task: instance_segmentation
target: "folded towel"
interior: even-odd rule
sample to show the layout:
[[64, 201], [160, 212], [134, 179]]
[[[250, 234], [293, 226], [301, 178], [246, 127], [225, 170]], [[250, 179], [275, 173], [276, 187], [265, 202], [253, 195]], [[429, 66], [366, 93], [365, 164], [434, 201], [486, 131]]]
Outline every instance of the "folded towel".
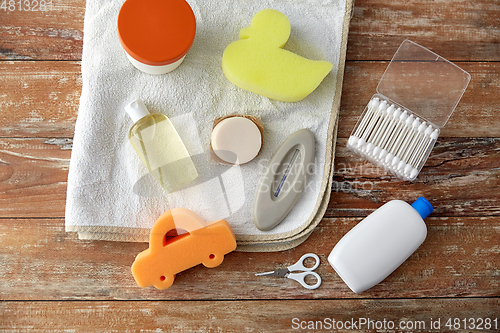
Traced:
[[[161, 214], [169, 209], [181, 207], [191, 209], [207, 221], [225, 219], [230, 223], [240, 245], [248, 250], [265, 250], [269, 248], [281, 249], [296, 245], [296, 239], [304, 240], [321, 218], [329, 197], [337, 114], [339, 106], [347, 31], [352, 0], [346, 1], [278, 1], [188, 0], [197, 20], [197, 29], [194, 43], [181, 66], [172, 72], [164, 75], [148, 75], [133, 67], [120, 44], [116, 28], [117, 16], [123, 1], [87, 0], [85, 17], [82, 68], [83, 85], [75, 131], [68, 180], [66, 212], [66, 231], [78, 232], [80, 239], [147, 241], [150, 228]], [[237, 38], [240, 29], [249, 25], [253, 15], [263, 8], [274, 8], [284, 13], [292, 24], [292, 34], [284, 48], [310, 59], [331, 61], [334, 65], [333, 70], [313, 93], [300, 102], [288, 103], [271, 100], [236, 87], [223, 76], [220, 59], [226, 46]], [[313, 131], [316, 141], [314, 171], [310, 175], [305, 189], [294, 208], [281, 224], [267, 232], [259, 231], [252, 222], [252, 209], [256, 188], [264, 168], [280, 144], [292, 133], [303, 128]], [[140, 97], [150, 111], [164, 114], [170, 118], [190, 153], [199, 174], [198, 179], [179, 191], [169, 194], [164, 191], [142, 163], [128, 141], [127, 134], [132, 123], [123, 106]], [[210, 137], [214, 119], [232, 114], [246, 114], [257, 117], [264, 126], [264, 146], [255, 160], [240, 166], [230, 166], [215, 162], [210, 156]]]

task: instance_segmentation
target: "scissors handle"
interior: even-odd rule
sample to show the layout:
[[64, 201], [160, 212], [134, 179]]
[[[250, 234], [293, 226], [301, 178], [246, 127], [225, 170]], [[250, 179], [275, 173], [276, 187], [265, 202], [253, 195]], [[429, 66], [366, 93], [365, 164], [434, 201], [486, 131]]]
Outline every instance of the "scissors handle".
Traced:
[[[308, 271], [307, 272], [297, 273], [292, 273], [288, 274], [287, 278], [294, 280], [298, 282], [304, 287], [308, 289], [314, 289], [318, 288], [321, 284], [322, 281], [320, 276], [317, 273]], [[305, 277], [307, 276], [310, 275], [314, 276], [317, 280], [317, 281], [314, 285], [310, 285], [305, 282]]]
[[[287, 267], [290, 272], [299, 271], [312, 271], [318, 267], [320, 263], [320, 259], [319, 258], [316, 254], [312, 253], [307, 253], [302, 256], [297, 262], [291, 266]], [[309, 258], [314, 258], [315, 260], [315, 264], [310, 268], [305, 267], [304, 265], [304, 261]]]

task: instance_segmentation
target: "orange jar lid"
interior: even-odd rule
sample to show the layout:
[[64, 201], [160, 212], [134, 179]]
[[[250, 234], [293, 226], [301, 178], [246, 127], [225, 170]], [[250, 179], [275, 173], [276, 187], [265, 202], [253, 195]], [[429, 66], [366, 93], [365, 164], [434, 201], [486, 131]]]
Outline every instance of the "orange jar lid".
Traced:
[[188, 3], [184, 0], [126, 0], [122, 6], [118, 15], [118, 33], [122, 46], [131, 57], [144, 64], [156, 66], [168, 65], [181, 59], [189, 50], [194, 40], [196, 29], [196, 23], [194, 14]]

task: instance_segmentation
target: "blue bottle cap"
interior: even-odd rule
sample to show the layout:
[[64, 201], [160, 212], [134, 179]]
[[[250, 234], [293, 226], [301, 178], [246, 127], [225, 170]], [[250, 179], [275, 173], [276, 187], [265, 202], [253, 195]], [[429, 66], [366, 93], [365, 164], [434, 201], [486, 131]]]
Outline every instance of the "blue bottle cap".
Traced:
[[433, 207], [429, 201], [423, 197], [419, 197], [415, 202], [410, 205], [419, 213], [423, 220], [424, 219], [429, 215], [429, 214], [433, 212], [434, 208]]

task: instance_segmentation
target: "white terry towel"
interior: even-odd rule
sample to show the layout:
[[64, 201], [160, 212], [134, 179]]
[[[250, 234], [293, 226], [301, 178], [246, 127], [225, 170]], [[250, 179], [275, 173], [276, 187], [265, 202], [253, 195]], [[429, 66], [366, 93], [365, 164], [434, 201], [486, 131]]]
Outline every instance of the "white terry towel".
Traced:
[[[226, 219], [230, 224], [240, 244], [248, 245], [286, 242], [307, 229], [316, 214], [329, 180], [329, 168], [325, 171], [327, 147], [332, 147], [331, 137], [336, 123], [330, 121], [332, 102], [340, 90], [338, 83], [342, 76], [345, 47], [346, 0], [273, 1], [188, 0], [197, 20], [197, 29], [194, 43], [181, 66], [172, 72], [164, 75], [150, 75], [143, 73], [132, 66], [120, 44], [116, 28], [117, 16], [123, 1], [87, 0], [85, 19], [82, 64], [83, 85], [78, 116], [76, 124], [68, 181], [66, 213], [66, 230], [78, 232], [80, 238], [89, 239], [147, 241], [150, 228], [161, 214], [169, 209], [181, 207], [191, 209], [207, 221]], [[249, 25], [253, 15], [265, 7], [282, 11], [290, 20], [292, 27], [291, 37], [284, 48], [310, 59], [331, 61], [334, 65], [333, 70], [313, 93], [300, 102], [288, 103], [275, 101], [238, 88], [229, 82], [222, 73], [221, 64], [222, 53], [228, 44], [238, 39], [239, 30]], [[252, 212], [253, 202], [258, 182], [267, 163], [281, 143], [292, 133], [304, 127], [313, 131], [316, 140], [315, 167], [297, 204], [281, 224], [267, 232], [260, 231], [253, 225]], [[164, 191], [142, 163], [128, 141], [127, 134], [132, 123], [123, 106], [140, 97], [150, 111], [164, 114], [170, 118], [191, 154], [199, 175], [198, 179], [180, 191], [169, 194]], [[264, 126], [264, 146], [258, 157], [249, 163], [239, 166], [228, 166], [215, 163], [209, 158], [210, 136], [214, 119], [233, 114], [247, 114], [258, 118]]]

